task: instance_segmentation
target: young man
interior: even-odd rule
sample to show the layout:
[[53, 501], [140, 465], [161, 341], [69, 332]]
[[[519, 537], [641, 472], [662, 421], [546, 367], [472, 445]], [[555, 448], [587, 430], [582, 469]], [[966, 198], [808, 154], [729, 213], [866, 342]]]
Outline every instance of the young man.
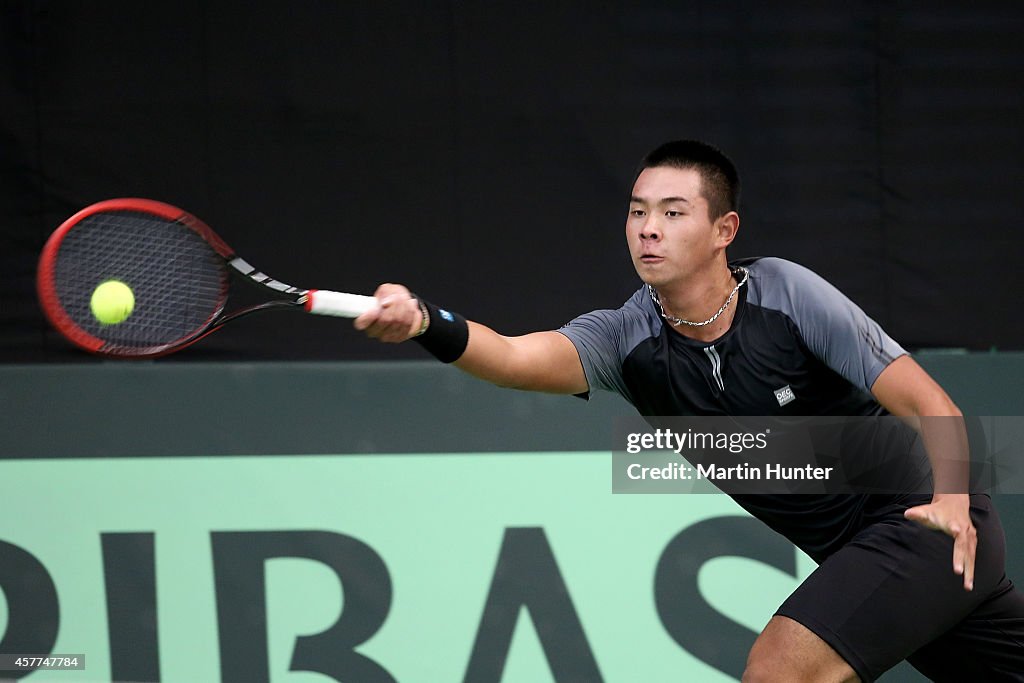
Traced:
[[[625, 229], [633, 264], [644, 285], [620, 309], [589, 312], [560, 329], [510, 338], [414, 297], [402, 285], [384, 284], [375, 293], [382, 305], [354, 321], [357, 328], [388, 343], [415, 338], [440, 359], [500, 386], [570, 394], [602, 389], [619, 392], [645, 415], [852, 415], [945, 416], [946, 429], [921, 430], [930, 457], [963, 437], [962, 419], [952, 400], [873, 320], [824, 280], [794, 263], [770, 258], [727, 262], [726, 249], [737, 235], [739, 179], [733, 163], [715, 148], [697, 141], [676, 141], [661, 146], [644, 158], [634, 185]], [[781, 607], [757, 639], [748, 659], [744, 681], [870, 681], [905, 658], [935, 681], [1024, 680], [1024, 598], [1005, 577], [1002, 528], [987, 496], [967, 496], [955, 471], [936, 466], [933, 496], [736, 496], [741, 505], [811, 555], [821, 565]], [[784, 401], [775, 392], [788, 387]]]

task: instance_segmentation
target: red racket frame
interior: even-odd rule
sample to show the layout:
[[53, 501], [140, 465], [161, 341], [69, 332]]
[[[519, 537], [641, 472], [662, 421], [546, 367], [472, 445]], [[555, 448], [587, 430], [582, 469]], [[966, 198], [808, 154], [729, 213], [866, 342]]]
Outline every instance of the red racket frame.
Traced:
[[[79, 327], [60, 304], [54, 281], [57, 254], [63, 241], [69, 232], [85, 219], [98, 213], [114, 211], [130, 211], [148, 213], [169, 221], [179, 223], [194, 231], [212, 247], [225, 261], [225, 267], [236, 256], [230, 246], [205, 223], [190, 213], [171, 205], [153, 200], [138, 198], [119, 198], [99, 202], [89, 206], [76, 213], [63, 222], [48, 239], [40, 255], [36, 281], [39, 299], [44, 313], [55, 328], [76, 345], [92, 353], [102, 354], [107, 343]], [[187, 336], [165, 345], [141, 349], [129, 354], [113, 354], [123, 357], [150, 358], [166, 354], [194, 343], [211, 331], [206, 329], [223, 308], [228, 292], [228, 277], [225, 277], [221, 295], [222, 306], [202, 325], [202, 332], [191, 339]]]

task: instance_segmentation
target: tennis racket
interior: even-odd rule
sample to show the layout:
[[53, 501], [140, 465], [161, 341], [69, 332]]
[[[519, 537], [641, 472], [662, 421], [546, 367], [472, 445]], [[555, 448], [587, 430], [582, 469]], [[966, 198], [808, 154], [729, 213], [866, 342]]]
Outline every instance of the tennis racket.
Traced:
[[[38, 296], [45, 314], [56, 329], [73, 343], [93, 353], [114, 357], [141, 358], [161, 356], [185, 348], [229, 322], [256, 311], [290, 309], [305, 310], [309, 313], [354, 318], [378, 305], [373, 297], [322, 290], [299, 289], [271, 278], [244, 261], [204, 222], [177, 207], [151, 200], [128, 198], [98, 202], [74, 214], [54, 231], [41, 253], [37, 275]], [[126, 318], [115, 324], [102, 323], [94, 312], [93, 296], [99, 286], [112, 280], [125, 285], [134, 301]], [[236, 304], [246, 288], [256, 290], [256, 303]]]

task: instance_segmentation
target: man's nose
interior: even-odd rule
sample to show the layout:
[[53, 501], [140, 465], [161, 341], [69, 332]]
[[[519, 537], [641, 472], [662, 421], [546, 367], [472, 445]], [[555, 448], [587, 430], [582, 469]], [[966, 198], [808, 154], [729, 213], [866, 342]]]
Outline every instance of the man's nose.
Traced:
[[661, 235], [660, 228], [652, 216], [643, 225], [640, 232], [640, 238], [643, 240], [655, 240], [660, 239]]

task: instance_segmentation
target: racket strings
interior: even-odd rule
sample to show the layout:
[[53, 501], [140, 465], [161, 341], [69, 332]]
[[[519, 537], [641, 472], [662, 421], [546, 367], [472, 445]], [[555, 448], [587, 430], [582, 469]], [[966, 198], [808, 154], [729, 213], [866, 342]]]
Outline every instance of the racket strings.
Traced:
[[[167, 345], [192, 336], [207, 326], [223, 308], [227, 290], [227, 275], [224, 261], [201, 236], [182, 224], [141, 212], [112, 211], [95, 214], [84, 219], [65, 235], [56, 258], [54, 277], [57, 296], [70, 318], [86, 332], [110, 344], [135, 349], [146, 349]], [[126, 321], [113, 325], [102, 324], [91, 314], [90, 301], [95, 288], [105, 280], [119, 280], [131, 288], [135, 298], [134, 309]]]

